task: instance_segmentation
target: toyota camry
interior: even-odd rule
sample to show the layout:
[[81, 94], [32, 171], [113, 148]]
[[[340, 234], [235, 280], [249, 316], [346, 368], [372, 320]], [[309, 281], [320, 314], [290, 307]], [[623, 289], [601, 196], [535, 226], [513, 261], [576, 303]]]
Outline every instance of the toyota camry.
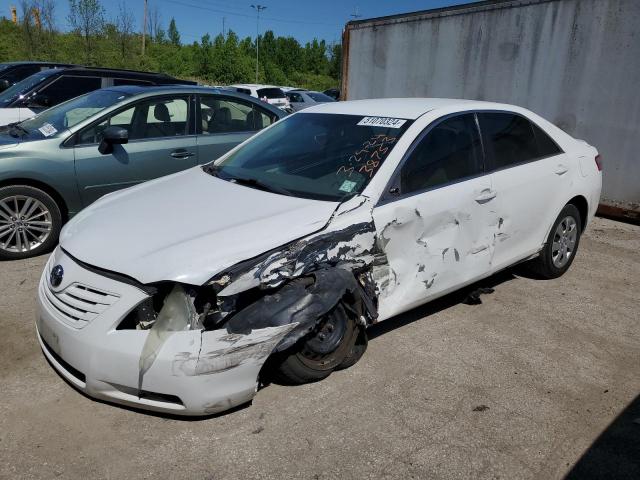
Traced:
[[542, 278], [560, 277], [574, 261], [581, 235], [596, 212], [601, 188], [601, 161], [597, 150], [526, 109], [504, 104], [459, 100], [412, 98], [327, 103], [304, 110], [274, 124], [213, 162], [107, 195], [76, 215], [62, 230], [59, 245], [49, 259], [39, 284], [37, 330], [44, 354], [55, 369], [75, 387], [95, 398], [157, 411], [188, 415], [213, 414], [250, 401], [268, 373], [269, 379], [292, 385], [321, 380], [333, 371], [354, 365], [367, 347], [367, 327], [524, 261]]

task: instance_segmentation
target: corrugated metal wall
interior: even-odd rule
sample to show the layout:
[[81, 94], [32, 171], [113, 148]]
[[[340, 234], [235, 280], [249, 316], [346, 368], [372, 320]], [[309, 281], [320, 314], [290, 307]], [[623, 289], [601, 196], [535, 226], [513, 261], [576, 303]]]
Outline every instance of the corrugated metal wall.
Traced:
[[640, 210], [640, 62], [640, 0], [518, 0], [505, 2], [484, 2], [480, 5], [349, 23], [345, 32], [345, 73], [343, 77], [343, 94], [348, 99], [419, 96], [465, 98], [505, 102], [524, 106], [544, 116], [574, 136], [595, 145], [603, 155], [605, 166], [603, 202], [612, 206], [624, 201], [624, 208]]

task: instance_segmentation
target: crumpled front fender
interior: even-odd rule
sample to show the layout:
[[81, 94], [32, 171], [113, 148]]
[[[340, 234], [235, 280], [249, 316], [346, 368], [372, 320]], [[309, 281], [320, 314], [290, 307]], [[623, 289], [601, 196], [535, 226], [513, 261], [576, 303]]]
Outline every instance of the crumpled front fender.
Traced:
[[351, 271], [337, 267], [321, 269], [313, 272], [308, 276], [294, 279], [276, 292], [263, 297], [232, 316], [226, 324], [226, 329], [229, 334], [242, 334], [246, 335], [255, 330], [293, 324], [297, 325], [282, 339], [275, 350], [282, 351], [291, 346], [301, 338], [313, 330], [318, 321], [346, 297], [348, 301], [361, 316], [366, 315], [370, 318], [376, 318], [377, 314], [375, 306]]

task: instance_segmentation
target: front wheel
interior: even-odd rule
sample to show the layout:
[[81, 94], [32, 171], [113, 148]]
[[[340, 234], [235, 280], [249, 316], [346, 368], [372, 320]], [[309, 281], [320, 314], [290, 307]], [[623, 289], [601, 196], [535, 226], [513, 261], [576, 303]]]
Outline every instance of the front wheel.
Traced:
[[57, 242], [62, 223], [62, 218], [60, 209], [52, 197], [45, 192], [35, 187], [22, 185], [18, 186], [9, 186], [0, 188], [0, 260], [14, 260], [26, 258], [42, 254], [52, 249]]
[[[333, 370], [341, 367], [345, 368], [344, 362], [350, 359], [359, 336], [359, 328], [354, 319], [350, 318], [343, 304], [339, 304], [322, 319], [315, 331], [300, 341], [290, 349], [280, 354], [275, 369], [274, 376], [277, 383], [289, 385], [298, 385], [321, 380], [329, 376]], [[360, 357], [358, 356], [353, 363]]]
[[539, 257], [531, 261], [529, 266], [532, 271], [541, 277], [547, 279], [557, 278], [564, 274], [570, 267], [575, 257], [579, 244], [582, 230], [581, 219], [578, 209], [573, 204], [568, 204], [562, 210], [553, 225], [550, 232], [546, 243], [540, 253]]

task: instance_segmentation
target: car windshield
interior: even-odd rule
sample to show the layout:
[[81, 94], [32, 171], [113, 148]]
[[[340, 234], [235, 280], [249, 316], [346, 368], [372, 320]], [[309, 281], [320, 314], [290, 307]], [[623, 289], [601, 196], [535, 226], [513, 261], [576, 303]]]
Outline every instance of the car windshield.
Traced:
[[324, 94], [319, 92], [308, 92], [307, 95], [315, 101], [320, 103], [329, 102], [334, 102], [335, 100], [327, 95]]
[[0, 93], [0, 108], [8, 106], [21, 96], [29, 92], [34, 87], [43, 82], [53, 74], [57, 73], [56, 69], [50, 69], [32, 75], [16, 83], [12, 86]]
[[105, 89], [91, 92], [48, 109], [35, 117], [18, 124], [22, 134], [33, 139], [38, 139], [56, 136], [61, 132], [79, 123], [112, 105], [126, 98], [131, 95], [118, 91]]
[[403, 119], [355, 115], [298, 113], [279, 122], [215, 163], [205, 164], [205, 171], [224, 179], [253, 187], [289, 195], [320, 200], [341, 201], [362, 191], [376, 173], [402, 135], [413, 121]]
[[258, 98], [277, 99], [286, 97], [285, 96], [282, 90], [278, 88], [262, 88], [257, 90]]

